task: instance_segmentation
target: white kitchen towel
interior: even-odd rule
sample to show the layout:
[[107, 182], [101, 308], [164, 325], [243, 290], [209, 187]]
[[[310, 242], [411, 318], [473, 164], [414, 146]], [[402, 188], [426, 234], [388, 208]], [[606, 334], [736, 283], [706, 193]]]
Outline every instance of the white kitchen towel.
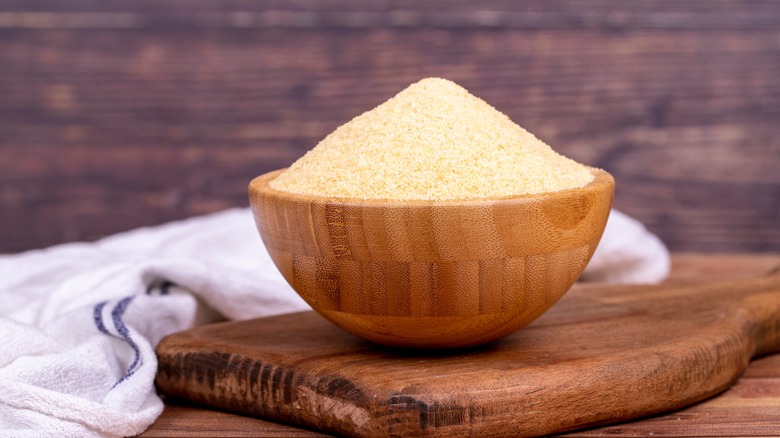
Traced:
[[[0, 417], [0, 437], [47, 437], [131, 436], [144, 431], [161, 412], [163, 406], [153, 386], [157, 363], [153, 347], [167, 334], [221, 319], [242, 319], [305, 310], [309, 307], [295, 294], [275, 268], [261, 242], [248, 209], [235, 209], [169, 224], [126, 232], [91, 243], [74, 243], [12, 255], [0, 255]], [[669, 268], [669, 254], [661, 242], [636, 221], [613, 210], [602, 242], [586, 271], [586, 277], [605, 281], [656, 282], [664, 278]]]

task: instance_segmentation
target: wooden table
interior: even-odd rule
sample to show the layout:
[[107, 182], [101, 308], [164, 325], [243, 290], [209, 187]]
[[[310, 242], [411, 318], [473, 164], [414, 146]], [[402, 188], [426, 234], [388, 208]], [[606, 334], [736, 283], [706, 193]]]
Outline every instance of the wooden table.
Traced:
[[[754, 360], [744, 375], [732, 388], [713, 398], [683, 410], [641, 420], [567, 434], [564, 436], [591, 437], [635, 437], [639, 436], [670, 437], [723, 437], [780, 436], [780, 354]], [[161, 416], [141, 437], [210, 437], [214, 436], [259, 437], [326, 436], [317, 432], [248, 417], [191, 406], [169, 403]], [[676, 254], [673, 258], [672, 273], [667, 283], [689, 283], [750, 277], [762, 274], [780, 265], [780, 254], [751, 255], [703, 254]]]

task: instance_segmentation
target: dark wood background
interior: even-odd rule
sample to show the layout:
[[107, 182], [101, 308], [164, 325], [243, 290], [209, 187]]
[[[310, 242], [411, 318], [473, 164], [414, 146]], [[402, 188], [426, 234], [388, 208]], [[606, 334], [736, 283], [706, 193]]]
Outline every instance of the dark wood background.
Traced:
[[64, 242], [95, 239], [115, 232], [247, 204], [246, 185], [253, 176], [289, 164], [333, 129], [424, 76], [443, 76], [459, 82], [566, 155], [614, 173], [618, 185], [615, 206], [645, 222], [676, 251], [780, 251], [780, 1], [666, 0], [627, 2], [616, 0], [460, 1], [413, 1], [303, 0], [284, 2], [173, 0], [1, 0], [0, 9], [0, 252], [12, 252]]

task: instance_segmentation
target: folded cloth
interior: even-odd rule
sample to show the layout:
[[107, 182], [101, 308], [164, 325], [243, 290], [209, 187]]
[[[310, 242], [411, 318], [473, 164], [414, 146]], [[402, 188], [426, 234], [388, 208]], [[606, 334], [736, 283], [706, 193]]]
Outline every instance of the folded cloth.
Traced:
[[594, 254], [580, 279], [584, 281], [596, 281], [614, 283], [656, 283], [661, 281], [668, 275], [670, 268], [670, 256], [666, 247], [658, 237], [648, 231], [639, 221], [613, 209], [610, 213], [603, 236]]
[[[93, 243], [74, 243], [12, 255], [0, 255], [0, 334], [4, 344], [0, 354], [0, 428], [4, 437], [56, 437], [121, 436], [135, 435], [146, 429], [162, 411], [163, 405], [153, 386], [157, 364], [153, 348], [167, 334], [225, 318], [244, 319], [309, 309], [275, 269], [258, 236], [249, 210], [237, 209], [159, 226], [122, 233]], [[652, 282], [661, 280], [668, 271], [669, 255], [662, 243], [635, 220], [613, 211], [601, 244], [585, 274], [593, 279], [613, 281]]]

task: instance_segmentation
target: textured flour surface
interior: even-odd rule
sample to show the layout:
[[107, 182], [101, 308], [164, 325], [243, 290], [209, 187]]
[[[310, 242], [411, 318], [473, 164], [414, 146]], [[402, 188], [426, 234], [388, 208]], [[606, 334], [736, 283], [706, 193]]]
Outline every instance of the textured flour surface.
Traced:
[[434, 200], [471, 199], [551, 192], [584, 186], [593, 179], [590, 168], [562, 156], [497, 110], [455, 83], [444, 79], [428, 78], [413, 84], [386, 102], [339, 127], [270, 184], [273, 189], [303, 194], [365, 199], [411, 199]]

